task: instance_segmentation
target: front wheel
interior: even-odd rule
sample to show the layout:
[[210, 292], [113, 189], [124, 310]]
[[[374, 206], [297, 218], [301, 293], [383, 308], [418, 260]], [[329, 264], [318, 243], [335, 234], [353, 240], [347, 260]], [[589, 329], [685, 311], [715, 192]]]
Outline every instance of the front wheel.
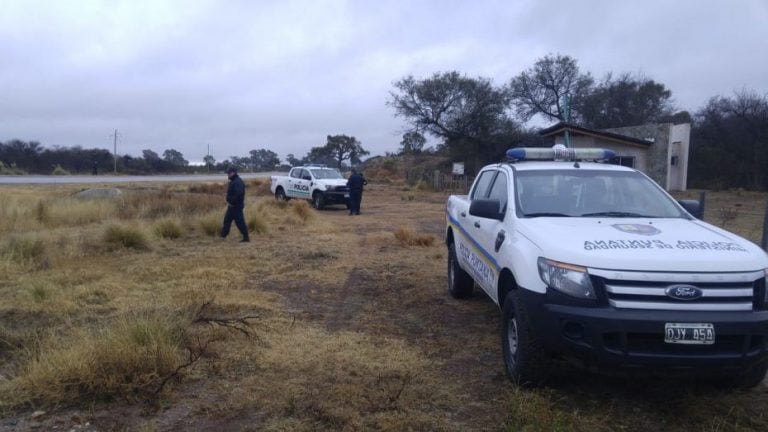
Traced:
[[739, 388], [746, 389], [752, 388], [763, 382], [768, 371], [768, 361], [764, 361], [749, 368], [736, 378], [734, 385]]
[[312, 202], [314, 208], [318, 210], [322, 210], [324, 208], [325, 204], [325, 199], [322, 193], [316, 191], [313, 195]]
[[510, 291], [505, 299], [502, 312], [502, 345], [505, 368], [509, 379], [518, 385], [526, 387], [537, 386], [541, 384], [546, 380], [549, 360], [535, 335], [526, 312], [521, 302], [517, 291]]
[[458, 263], [455, 248], [455, 243], [451, 243], [449, 247], [448, 258], [447, 262], [448, 290], [451, 296], [458, 299], [468, 297], [472, 294], [474, 286], [474, 282], [470, 275], [461, 268]]

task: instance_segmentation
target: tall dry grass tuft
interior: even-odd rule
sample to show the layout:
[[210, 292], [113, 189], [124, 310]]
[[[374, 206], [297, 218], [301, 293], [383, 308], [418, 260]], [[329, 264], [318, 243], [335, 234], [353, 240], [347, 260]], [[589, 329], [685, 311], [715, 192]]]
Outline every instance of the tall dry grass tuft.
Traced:
[[268, 232], [268, 225], [265, 214], [259, 211], [250, 211], [247, 217], [247, 221], [248, 230], [253, 233], [262, 234]]
[[200, 183], [196, 184], [193, 184], [188, 187], [188, 192], [192, 193], [201, 194], [208, 194], [212, 195], [223, 196], [226, 192], [226, 185], [223, 183]]
[[204, 234], [210, 236], [216, 236], [220, 234], [222, 216], [215, 212], [209, 212], [209, 213], [199, 218], [197, 224]]
[[67, 170], [63, 168], [60, 164], [56, 164], [53, 169], [51, 173], [53, 175], [70, 175], [71, 173]]
[[147, 191], [128, 194], [119, 201], [117, 211], [117, 216], [123, 219], [143, 218], [152, 219], [169, 216], [177, 216], [181, 217], [204, 212], [217, 208], [221, 208], [223, 204], [223, 197], [205, 194], [175, 193], [167, 190]]
[[419, 234], [409, 228], [401, 227], [394, 232], [394, 236], [400, 245], [405, 246], [429, 246], [433, 245], [435, 240], [434, 236], [427, 234]]
[[104, 241], [110, 246], [114, 248], [126, 248], [142, 250], [148, 249], [149, 245], [145, 235], [139, 228], [123, 225], [111, 224], [106, 227], [103, 236]]
[[180, 238], [183, 234], [183, 229], [179, 221], [175, 219], [169, 218], [164, 218], [159, 220], [155, 223], [153, 227], [153, 231], [156, 236], [160, 238], [171, 239], [175, 239]]
[[50, 212], [49, 208], [47, 204], [41, 200], [36, 204], [35, 209], [35, 219], [38, 223], [43, 224], [47, 223], [50, 219]]
[[120, 318], [111, 325], [93, 330], [81, 330], [69, 337], [52, 334], [37, 341], [37, 345], [31, 350], [26, 363], [19, 371], [16, 377], [0, 384], [0, 405], [15, 406], [28, 403], [46, 405], [122, 398], [133, 400], [150, 396], [160, 389], [162, 380], [172, 374], [181, 363], [186, 329], [189, 325], [188, 317], [182, 314], [155, 312], [136, 313]]
[[26, 234], [22, 235], [12, 235], [5, 240], [0, 247], [0, 254], [13, 261], [24, 264], [34, 263], [41, 264], [46, 260], [46, 248], [45, 243], [38, 235]]
[[314, 216], [313, 210], [310, 206], [307, 201], [303, 200], [292, 200], [290, 204], [291, 211], [297, 216], [304, 222], [311, 220]]
[[272, 194], [270, 187], [270, 181], [262, 179], [253, 179], [246, 182], [247, 190], [257, 196], [271, 196]]

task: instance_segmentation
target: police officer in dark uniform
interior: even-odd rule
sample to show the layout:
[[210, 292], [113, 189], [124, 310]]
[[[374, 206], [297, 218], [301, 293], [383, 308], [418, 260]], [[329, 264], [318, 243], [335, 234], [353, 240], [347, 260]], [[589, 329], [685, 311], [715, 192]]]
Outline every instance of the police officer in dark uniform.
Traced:
[[354, 169], [352, 169], [351, 174], [348, 180], [347, 185], [350, 191], [349, 207], [350, 215], [360, 215], [360, 205], [362, 198], [363, 190], [363, 186], [367, 184], [367, 182], [363, 176]]
[[227, 168], [227, 173], [229, 180], [229, 184], [226, 197], [228, 207], [224, 217], [221, 233], [221, 238], [226, 238], [230, 230], [232, 221], [234, 221], [242, 236], [241, 242], [249, 242], [249, 236], [247, 226], [245, 222], [243, 210], [244, 208], [245, 186], [241, 178], [238, 176], [236, 167], [231, 166]]

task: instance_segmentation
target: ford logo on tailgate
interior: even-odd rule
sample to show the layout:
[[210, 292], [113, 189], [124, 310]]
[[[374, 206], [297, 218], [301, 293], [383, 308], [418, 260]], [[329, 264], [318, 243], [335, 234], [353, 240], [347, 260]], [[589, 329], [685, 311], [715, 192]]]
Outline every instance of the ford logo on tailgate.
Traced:
[[671, 298], [678, 300], [695, 300], [701, 298], [703, 294], [701, 289], [691, 285], [672, 285], [665, 289], [666, 295]]

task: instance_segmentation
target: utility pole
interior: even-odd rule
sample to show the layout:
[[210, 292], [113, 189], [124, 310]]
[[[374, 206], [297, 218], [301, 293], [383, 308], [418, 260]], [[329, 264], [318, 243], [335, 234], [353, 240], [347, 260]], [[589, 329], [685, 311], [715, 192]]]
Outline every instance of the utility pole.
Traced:
[[114, 173], [117, 174], [117, 156], [116, 152], [117, 144], [118, 131], [116, 128], [115, 131], [113, 135], [113, 151], [114, 169]]
[[210, 172], [210, 165], [208, 162], [210, 159], [210, 145], [208, 142], [207, 146], [207, 150], [206, 165], [208, 169], [209, 174]]
[[569, 133], [567, 124], [571, 123], [570, 122], [570, 104], [569, 95], [565, 93], [564, 98], [565, 120], [566, 125], [565, 130], [565, 147], [570, 149], [570, 144]]

